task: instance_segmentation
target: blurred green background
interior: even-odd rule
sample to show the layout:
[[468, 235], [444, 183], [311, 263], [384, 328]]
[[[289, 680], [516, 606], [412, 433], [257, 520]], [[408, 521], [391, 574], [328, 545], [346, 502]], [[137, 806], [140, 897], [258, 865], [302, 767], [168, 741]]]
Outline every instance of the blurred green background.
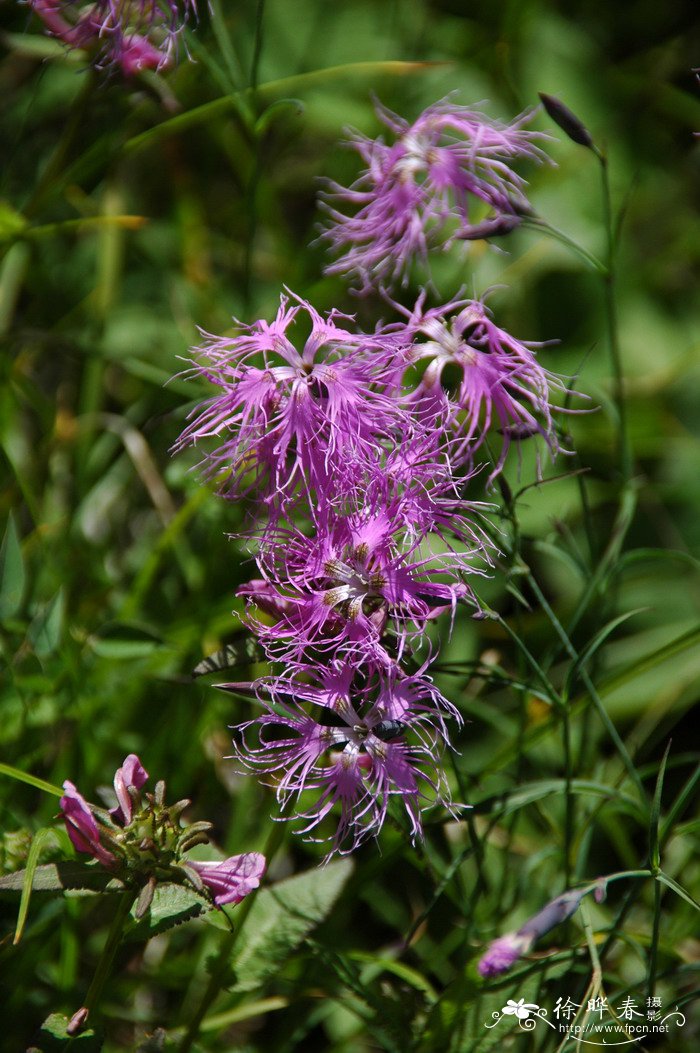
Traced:
[[[237, 632], [235, 588], [254, 573], [246, 544], [227, 539], [242, 523], [242, 509], [213, 496], [196, 474], [196, 455], [168, 453], [203, 388], [178, 376], [201, 330], [223, 334], [233, 322], [272, 316], [283, 284], [325, 309], [349, 309], [368, 327], [387, 314], [386, 304], [354, 299], [338, 279], [324, 279], [317, 196], [322, 177], [352, 181], [357, 157], [340, 145], [349, 127], [378, 135], [372, 95], [409, 119], [446, 94], [506, 122], [536, 103], [538, 90], [555, 94], [577, 113], [609, 154], [614, 204], [620, 212], [619, 315], [637, 498], [620, 555], [579, 622], [573, 639], [580, 648], [612, 617], [635, 610], [596, 654], [595, 683], [651, 794], [665, 743], [673, 739], [666, 786], [671, 801], [697, 765], [698, 575], [691, 558], [700, 543], [700, 374], [699, 275], [700, 93], [692, 69], [700, 60], [694, 3], [428, 2], [424, 0], [266, 0], [255, 94], [249, 91], [255, 61], [257, 4], [215, 1], [186, 39], [192, 58], [169, 74], [124, 81], [89, 74], [80, 55], [49, 41], [25, 4], [2, 3], [0, 272], [2, 521], [12, 517], [3, 552], [13, 577], [1, 612], [5, 668], [0, 736], [2, 760], [58, 784], [69, 777], [91, 798], [130, 750], [169, 785], [169, 798], [192, 797], [192, 817], [214, 820], [217, 841], [227, 853], [260, 849], [269, 835], [273, 793], [232, 772], [228, 726], [247, 717], [248, 706], [191, 679], [192, 668]], [[393, 827], [358, 853], [352, 882], [322, 929], [262, 992], [287, 999], [276, 1011], [205, 1032], [201, 1049], [405, 1051], [408, 1019], [416, 1049], [484, 1050], [491, 1004], [481, 1004], [473, 962], [485, 942], [516, 926], [562, 888], [562, 794], [514, 802], [517, 788], [562, 775], [561, 734], [543, 702], [488, 675], [487, 666], [526, 676], [517, 649], [497, 621], [473, 622], [464, 613], [443, 653], [443, 686], [469, 719], [454, 759], [461, 789], [477, 807], [469, 826], [435, 817], [426, 849], [414, 852]], [[487, 291], [498, 321], [521, 339], [558, 342], [540, 352], [542, 364], [571, 378], [597, 411], [567, 418], [576, 455], [547, 470], [550, 476], [585, 467], [586, 516], [578, 476], [528, 490], [518, 503], [524, 555], [558, 617], [569, 620], [612, 534], [620, 488], [601, 282], [560, 243], [525, 228], [494, 248], [478, 242], [435, 261], [434, 276], [443, 298]], [[101, 902], [36, 898], [23, 943], [11, 948], [17, 904], [7, 897], [1, 952], [9, 1048], [23, 1049], [47, 1012], [78, 1008], [109, 910]], [[144, 954], [134, 948], [108, 998], [109, 1049], [132, 1049], [157, 1025], [172, 1026], [196, 995], [213, 934], [194, 925], [155, 939]], [[622, 798], [630, 789], [621, 759], [579, 692], [581, 714], [572, 730], [580, 777], [611, 788], [607, 798], [582, 796], [572, 876], [579, 880], [643, 864], [647, 829]], [[592, 154], [573, 144], [540, 112], [532, 126], [554, 135], [547, 151], [556, 163], [524, 171], [537, 213], [594, 253], [605, 254], [598, 166]], [[484, 600], [512, 623], [559, 684], [568, 663], [540, 606], [523, 607], [512, 568], [505, 565], [483, 588]], [[700, 956], [692, 905], [666, 891], [659, 960], [669, 1001], [691, 991]], [[4, 869], [21, 867], [29, 832], [52, 822], [56, 801], [3, 777]], [[652, 904], [649, 889], [630, 904], [608, 981], [617, 992], [643, 986]], [[697, 828], [683, 811], [668, 847], [670, 872], [698, 894]], [[580, 929], [570, 926], [558, 940], [563, 953], [540, 984], [583, 985], [590, 969]], [[316, 865], [324, 851], [288, 837], [272, 863], [271, 878]], [[436, 1011], [418, 983], [375, 965], [398, 956], [442, 996]], [[595, 922], [614, 927], [623, 892], [615, 886]], [[509, 476], [513, 490], [534, 480], [528, 456]], [[690, 1026], [663, 1049], [691, 1049]], [[98, 217], [143, 216], [129, 229]], [[515, 982], [505, 978], [498, 997], [520, 997]], [[500, 794], [511, 795], [505, 812], [488, 805]], [[14, 239], [22, 215], [33, 229]], [[52, 225], [84, 219], [78, 231]]]

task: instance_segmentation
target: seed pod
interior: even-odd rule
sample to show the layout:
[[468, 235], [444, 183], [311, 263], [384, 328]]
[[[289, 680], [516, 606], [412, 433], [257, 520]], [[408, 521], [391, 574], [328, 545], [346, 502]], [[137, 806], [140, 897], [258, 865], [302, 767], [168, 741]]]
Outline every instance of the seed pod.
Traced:
[[589, 131], [576, 115], [556, 97], [540, 92], [539, 96], [546, 111], [551, 118], [565, 133], [573, 142], [593, 150], [594, 143]]

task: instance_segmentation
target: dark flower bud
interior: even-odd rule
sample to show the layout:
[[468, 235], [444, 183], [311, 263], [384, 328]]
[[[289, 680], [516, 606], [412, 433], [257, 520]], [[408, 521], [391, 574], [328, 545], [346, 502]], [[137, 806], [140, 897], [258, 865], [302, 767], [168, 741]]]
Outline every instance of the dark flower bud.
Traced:
[[511, 214], [505, 213], [471, 226], [466, 226], [456, 236], [462, 240], [485, 240], [490, 238], [504, 236], [512, 232], [521, 222], [520, 214]]
[[589, 131], [576, 115], [556, 97], [540, 92], [539, 96], [547, 113], [551, 118], [565, 133], [573, 142], [593, 150], [594, 143]]

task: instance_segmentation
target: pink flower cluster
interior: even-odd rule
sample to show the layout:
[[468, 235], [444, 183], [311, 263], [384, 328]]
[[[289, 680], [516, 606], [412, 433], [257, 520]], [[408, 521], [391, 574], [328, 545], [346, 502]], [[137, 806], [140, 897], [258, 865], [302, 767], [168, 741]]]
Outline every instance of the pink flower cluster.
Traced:
[[[253, 683], [227, 686], [253, 695], [262, 713], [240, 727], [235, 749], [242, 765], [273, 782], [280, 804], [310, 837], [322, 839], [327, 818], [337, 804], [340, 816], [331, 851], [348, 851], [380, 830], [394, 801], [403, 807], [412, 839], [422, 835], [421, 810], [435, 802], [452, 807], [440, 759], [450, 745], [448, 725], [462, 722], [457, 710], [437, 689], [428, 672], [436, 651], [430, 624], [443, 613], [453, 618], [459, 603], [480, 611], [471, 582], [490, 568], [493, 545], [483, 523], [484, 506], [464, 496], [488, 437], [495, 449], [490, 478], [501, 472], [511, 443], [538, 436], [554, 456], [558, 448], [550, 398], [561, 382], [538, 364], [534, 348], [499, 328], [483, 300], [459, 298], [431, 307], [423, 291], [410, 309], [393, 303], [398, 319], [366, 333], [338, 310], [325, 315], [288, 289], [273, 320], [236, 325], [233, 336], [208, 336], [194, 352], [191, 374], [204, 378], [214, 391], [195, 411], [175, 447], [204, 446], [203, 469], [227, 498], [244, 501], [254, 517], [247, 534], [256, 541], [257, 574], [238, 592], [247, 602], [246, 622], [262, 646], [273, 672]], [[381, 116], [401, 137], [393, 148], [361, 140], [369, 172], [356, 196], [362, 207], [352, 221], [336, 215], [337, 243], [355, 241], [342, 267], [368, 283], [405, 270], [408, 259], [428, 246], [426, 231], [446, 232], [454, 220], [462, 237], [477, 236], [468, 219], [470, 194], [513, 221], [524, 207], [521, 182], [505, 163], [510, 156], [539, 154], [530, 132], [497, 126], [468, 111], [442, 104], [430, 108], [411, 127], [381, 110]]]
[[220, 862], [200, 862], [188, 858], [185, 853], [189, 847], [207, 840], [203, 833], [211, 824], [200, 823], [182, 827], [177, 820], [181, 811], [189, 802], [185, 801], [166, 809], [159, 798], [148, 795], [144, 802], [141, 791], [149, 776], [136, 754], [129, 754], [115, 774], [114, 787], [118, 804], [107, 813], [88, 803], [72, 782], [65, 780], [60, 813], [74, 848], [97, 859], [103, 866], [130, 881], [145, 885], [156, 876], [162, 880], [188, 882], [200, 891], [207, 890], [215, 905], [236, 904], [258, 887], [266, 866], [265, 857], [258, 853], [247, 853], [231, 857]]
[[145, 69], [160, 70], [172, 65], [176, 55], [179, 38], [188, 19], [196, 14], [196, 0], [96, 0], [92, 3], [81, 4], [75, 0], [29, 0], [32, 7], [52, 35], [70, 47], [77, 47], [93, 53], [96, 67], [117, 67], [127, 78]]

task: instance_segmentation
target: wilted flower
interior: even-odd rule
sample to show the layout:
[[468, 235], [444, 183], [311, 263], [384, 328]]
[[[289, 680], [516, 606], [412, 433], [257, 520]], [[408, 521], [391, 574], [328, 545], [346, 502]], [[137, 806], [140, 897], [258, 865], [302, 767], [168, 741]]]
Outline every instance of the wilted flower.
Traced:
[[207, 891], [217, 906], [238, 902], [257, 886], [265, 868], [265, 857], [256, 852], [231, 857], [221, 862], [193, 862], [184, 854], [197, 844], [207, 843], [211, 823], [203, 822], [181, 825], [181, 813], [191, 803], [185, 799], [169, 807], [164, 804], [165, 786], [161, 781], [156, 785], [155, 793], [142, 795], [141, 790], [149, 776], [136, 754], [130, 754], [115, 774], [114, 783], [118, 805], [108, 812], [89, 804], [70, 781], [64, 782], [64, 794], [60, 801], [61, 811], [70, 839], [77, 851], [90, 854], [126, 884], [141, 890], [136, 915], [141, 916], [149, 907], [157, 881], [188, 882], [201, 892]]
[[227, 858], [220, 862], [210, 862], [188, 861], [188, 868], [195, 870], [214, 898], [216, 905], [220, 907], [227, 904], [236, 904], [257, 888], [266, 868], [266, 859], [261, 853], [247, 853]]
[[[396, 401], [382, 392], [386, 373], [393, 365], [396, 343], [394, 338], [388, 348], [389, 361], [382, 354], [381, 339], [357, 333], [339, 323], [352, 320], [334, 310], [324, 319], [309, 302], [297, 297], [292, 305], [284, 295], [274, 322], [258, 321], [233, 337], [209, 337], [199, 352], [201, 359], [196, 371], [220, 389], [220, 393], [196, 410], [196, 417], [179, 438], [176, 449], [212, 438], [223, 438], [222, 444], [205, 458], [209, 471], [220, 480], [222, 492], [234, 497], [251, 490], [277, 504], [291, 499], [296, 488], [323, 487], [348, 455], [359, 450], [373, 450], [380, 440], [396, 428], [401, 415]], [[290, 333], [300, 311], [311, 329], [300, 352], [293, 344]]]
[[[297, 810], [286, 818], [303, 821], [302, 834], [314, 832], [338, 804], [340, 813], [331, 851], [351, 851], [366, 837], [380, 833], [392, 798], [402, 805], [409, 820], [411, 839], [422, 837], [421, 809], [439, 802], [449, 807], [449, 796], [440, 767], [440, 756], [448, 740], [445, 718], [462, 721], [456, 709], [440, 693], [422, 669], [411, 676], [391, 662], [383, 664], [368, 661], [358, 668], [349, 654], [341, 654], [324, 665], [296, 662], [281, 675], [264, 678], [250, 685], [221, 685], [232, 690], [253, 689], [264, 708], [263, 714], [239, 726], [241, 741], [236, 744], [237, 755], [245, 767], [273, 778], [283, 811], [293, 801]], [[317, 793], [316, 803], [307, 805], [306, 791]]]
[[97, 67], [118, 66], [126, 77], [145, 69], [161, 69], [172, 64], [177, 48], [178, 39], [187, 20], [196, 13], [196, 0], [94, 0], [93, 4], [80, 3], [75, 0], [30, 0], [30, 4], [52, 35], [71, 47], [78, 47], [93, 52]]
[[357, 133], [348, 144], [358, 151], [366, 166], [354, 185], [346, 188], [332, 182], [323, 200], [332, 223], [322, 236], [340, 256], [326, 272], [345, 274], [359, 282], [362, 293], [378, 285], [389, 286], [401, 280], [406, 283], [413, 259], [425, 261], [430, 247], [446, 248], [456, 239], [486, 238], [507, 233], [518, 224], [521, 214], [531, 211], [524, 193], [525, 182], [510, 166], [519, 159], [539, 160], [545, 156], [535, 143], [548, 136], [523, 129], [532, 114], [526, 112], [509, 125], [500, 124], [483, 115], [445, 100], [426, 109], [412, 124], [377, 103], [377, 116], [396, 138], [392, 145]]

